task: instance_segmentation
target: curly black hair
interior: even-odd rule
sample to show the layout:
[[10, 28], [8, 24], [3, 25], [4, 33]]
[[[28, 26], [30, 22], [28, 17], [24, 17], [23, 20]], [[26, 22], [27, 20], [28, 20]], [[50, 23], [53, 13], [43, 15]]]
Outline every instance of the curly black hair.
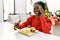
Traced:
[[45, 9], [45, 3], [41, 1], [37, 1], [39, 2], [34, 3], [34, 5], [37, 4], [41, 5], [44, 11]]

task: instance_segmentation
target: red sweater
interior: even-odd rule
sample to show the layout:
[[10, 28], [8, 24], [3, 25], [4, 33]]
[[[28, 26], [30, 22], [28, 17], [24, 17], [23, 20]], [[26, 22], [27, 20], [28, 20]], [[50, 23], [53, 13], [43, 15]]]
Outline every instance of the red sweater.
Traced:
[[20, 28], [20, 29], [28, 26], [29, 24], [31, 28], [32, 27], [35, 27], [36, 29], [37, 30], [38, 30], [45, 33], [50, 33], [52, 23], [51, 22], [48, 18], [44, 16], [40, 16], [39, 18], [34, 15], [30, 16], [32, 17], [27, 18], [27, 20], [23, 23], [21, 24], [19, 28]]

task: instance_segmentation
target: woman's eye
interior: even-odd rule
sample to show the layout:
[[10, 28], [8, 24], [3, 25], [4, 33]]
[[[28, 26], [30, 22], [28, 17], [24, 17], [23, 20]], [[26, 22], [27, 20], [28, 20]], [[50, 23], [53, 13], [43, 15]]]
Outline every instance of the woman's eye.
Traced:
[[35, 11], [35, 8], [34, 9]]

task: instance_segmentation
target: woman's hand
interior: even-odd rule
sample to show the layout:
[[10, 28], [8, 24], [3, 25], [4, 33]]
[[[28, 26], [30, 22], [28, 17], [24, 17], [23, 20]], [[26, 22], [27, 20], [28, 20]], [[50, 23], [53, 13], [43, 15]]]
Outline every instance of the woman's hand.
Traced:
[[14, 29], [15, 30], [17, 30], [19, 27], [21, 21], [19, 20], [16, 24], [15, 22]]

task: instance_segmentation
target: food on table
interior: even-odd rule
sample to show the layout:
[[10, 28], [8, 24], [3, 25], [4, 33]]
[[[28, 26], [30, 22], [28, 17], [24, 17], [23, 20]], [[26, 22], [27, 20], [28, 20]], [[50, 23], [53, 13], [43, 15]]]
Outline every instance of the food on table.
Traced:
[[21, 30], [21, 32], [28, 35], [28, 34], [32, 34], [31, 33], [30, 29], [24, 29], [26, 30]]
[[30, 30], [31, 32], [35, 32], [36, 28], [35, 30], [35, 27], [31, 27]]
[[33, 33], [37, 30], [33, 27], [29, 28], [25, 28], [24, 30], [24, 28], [19, 31], [21, 32], [27, 35], [28, 35]]

